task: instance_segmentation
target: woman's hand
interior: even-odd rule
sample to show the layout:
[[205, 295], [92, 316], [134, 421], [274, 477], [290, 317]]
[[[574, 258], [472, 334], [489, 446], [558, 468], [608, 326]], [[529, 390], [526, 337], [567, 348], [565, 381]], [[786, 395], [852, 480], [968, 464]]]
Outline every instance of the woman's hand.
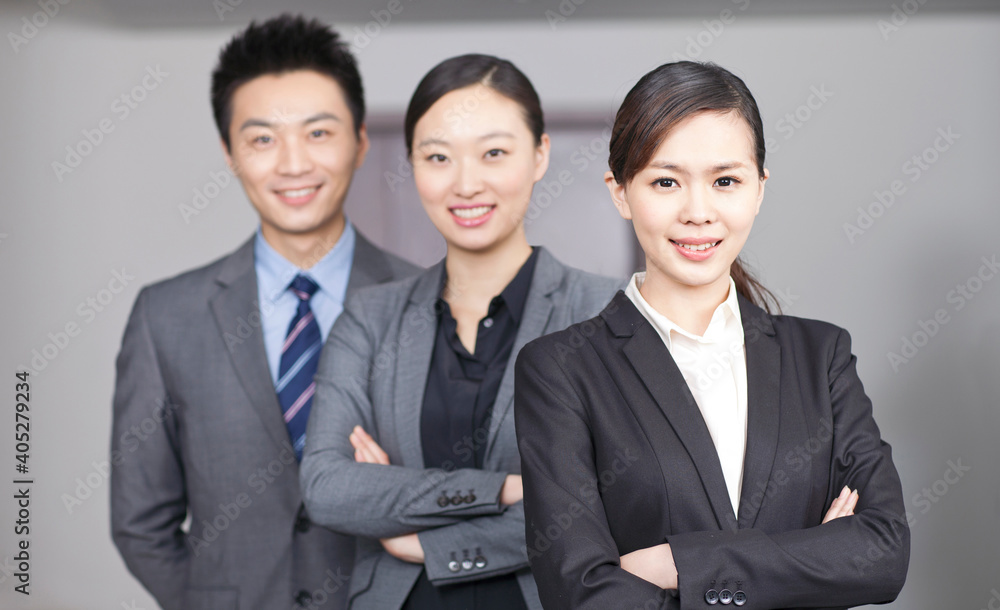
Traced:
[[822, 522], [823, 524], [838, 518], [852, 515], [859, 498], [857, 490], [851, 491], [849, 487], [845, 486], [838, 497], [832, 503]]
[[384, 465], [390, 465], [389, 459], [387, 455], [374, 439], [360, 426], [355, 426], [349, 438], [352, 446], [355, 450], [354, 457], [357, 463], [364, 463]]
[[392, 538], [381, 539], [380, 541], [386, 551], [394, 557], [403, 561], [416, 564], [424, 564], [424, 552], [416, 532]]
[[678, 576], [671, 549], [669, 544], [665, 543], [656, 546], [634, 551], [621, 557], [620, 562], [621, 568], [628, 572], [664, 589], [678, 589]]
[[500, 491], [500, 504], [506, 506], [515, 504], [523, 499], [523, 492], [522, 479], [520, 475], [512, 474], [508, 474]]

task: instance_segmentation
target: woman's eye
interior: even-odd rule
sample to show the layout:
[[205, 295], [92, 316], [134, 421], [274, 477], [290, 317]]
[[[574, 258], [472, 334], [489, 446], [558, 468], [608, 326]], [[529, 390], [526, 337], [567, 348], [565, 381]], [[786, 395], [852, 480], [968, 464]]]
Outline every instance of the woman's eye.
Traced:
[[432, 154], [427, 157], [428, 161], [435, 163], [441, 163], [447, 160], [445, 156], [441, 154]]
[[726, 187], [733, 186], [739, 182], [737, 179], [730, 177], [723, 177], [716, 180], [716, 185], [722, 187]]
[[485, 156], [491, 158], [495, 158], [503, 155], [505, 151], [501, 149], [492, 149], [487, 152]]
[[654, 184], [659, 187], [664, 188], [672, 188], [676, 186], [676, 181], [671, 178], [662, 178], [657, 180], [656, 180]]

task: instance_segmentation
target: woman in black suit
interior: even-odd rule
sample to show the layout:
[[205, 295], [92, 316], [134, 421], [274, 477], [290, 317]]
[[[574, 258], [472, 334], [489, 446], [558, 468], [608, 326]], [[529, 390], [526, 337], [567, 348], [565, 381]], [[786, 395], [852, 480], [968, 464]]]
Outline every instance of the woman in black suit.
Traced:
[[606, 181], [616, 207], [633, 225], [646, 257], [646, 271], [635, 276], [598, 317], [527, 344], [516, 364], [515, 423], [522, 463], [528, 554], [545, 608], [697, 608], [718, 604], [756, 608], [843, 607], [894, 600], [905, 580], [910, 542], [899, 478], [858, 376], [847, 332], [827, 323], [768, 313], [769, 294], [737, 261], [761, 203], [767, 178], [762, 122], [754, 98], [740, 78], [713, 64], [680, 62], [663, 65], [643, 77], [629, 93], [615, 119]]

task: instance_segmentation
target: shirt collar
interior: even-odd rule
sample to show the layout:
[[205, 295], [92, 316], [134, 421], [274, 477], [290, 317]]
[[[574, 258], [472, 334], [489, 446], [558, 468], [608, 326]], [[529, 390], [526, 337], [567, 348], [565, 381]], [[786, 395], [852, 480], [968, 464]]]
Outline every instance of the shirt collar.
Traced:
[[[491, 300], [487, 316], [492, 316], [501, 303], [507, 308], [515, 322], [519, 324], [522, 317], [532, 282], [538, 256], [539, 249], [532, 246], [532, 253], [519, 270], [515, 276], [501, 292]], [[447, 285], [447, 273], [446, 268], [442, 276], [439, 294], [443, 294], [444, 290]], [[437, 311], [441, 312], [448, 304], [440, 296], [437, 301]]]
[[356, 238], [352, 224], [346, 219], [344, 230], [334, 247], [309, 269], [301, 269], [289, 261], [279, 253], [267, 242], [259, 227], [256, 234], [254, 246], [255, 264], [260, 289], [265, 297], [273, 302], [286, 290], [296, 275], [301, 274], [310, 278], [319, 286], [319, 290], [335, 297], [343, 289], [337, 287], [343, 282], [338, 282], [338, 278], [342, 279], [344, 268], [351, 264]]
[[644, 298], [639, 290], [645, 278], [645, 272], [638, 272], [633, 275], [626, 289], [625, 293], [657, 331], [668, 348], [672, 350], [673, 335], [677, 334], [699, 344], [709, 344], [726, 343], [728, 338], [738, 338], [741, 344], [743, 341], [743, 329], [734, 280], [730, 277], [728, 297], [715, 310], [704, 335], [699, 336], [685, 330], [668, 318], [654, 309]]

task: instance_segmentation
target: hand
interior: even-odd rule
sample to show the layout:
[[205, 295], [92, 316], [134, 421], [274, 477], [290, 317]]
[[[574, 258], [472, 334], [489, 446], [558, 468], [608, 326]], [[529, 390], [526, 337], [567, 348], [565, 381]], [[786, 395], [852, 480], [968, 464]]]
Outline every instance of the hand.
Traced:
[[653, 547], [637, 550], [622, 556], [620, 562], [621, 568], [628, 572], [664, 589], [678, 589], [678, 576], [672, 553], [669, 544], [665, 543]]
[[845, 486], [838, 497], [832, 503], [822, 522], [823, 524], [838, 518], [853, 515], [855, 507], [859, 499], [858, 490], [850, 491], [849, 487]]
[[384, 465], [390, 465], [389, 459], [387, 455], [374, 439], [360, 426], [355, 426], [349, 438], [352, 446], [355, 450], [354, 458], [357, 463], [364, 463]]
[[514, 474], [508, 474], [500, 491], [500, 504], [506, 506], [515, 504], [523, 499], [523, 493], [522, 476]]
[[380, 542], [388, 553], [394, 557], [403, 561], [416, 564], [423, 564], [425, 558], [423, 549], [416, 532], [392, 538], [381, 539]]

